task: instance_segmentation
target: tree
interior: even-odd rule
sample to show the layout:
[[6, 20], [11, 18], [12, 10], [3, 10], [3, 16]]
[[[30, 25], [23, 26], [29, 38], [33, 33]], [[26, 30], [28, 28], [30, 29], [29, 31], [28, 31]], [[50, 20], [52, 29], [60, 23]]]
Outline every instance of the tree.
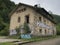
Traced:
[[1, 37], [2, 36], [8, 36], [9, 35], [9, 31], [8, 28], [9, 30], [9, 25], [6, 24], [6, 26], [3, 31], [2, 29], [0, 32]]
[[57, 28], [57, 35], [60, 35], [60, 24], [58, 24], [56, 28]]

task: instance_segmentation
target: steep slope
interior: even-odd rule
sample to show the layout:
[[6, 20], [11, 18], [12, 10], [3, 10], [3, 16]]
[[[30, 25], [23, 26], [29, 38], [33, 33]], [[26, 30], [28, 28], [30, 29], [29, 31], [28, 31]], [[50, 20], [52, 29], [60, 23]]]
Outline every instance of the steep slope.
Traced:
[[10, 11], [11, 13], [12, 8], [13, 10], [15, 6], [15, 3], [10, 1], [11, 0], [0, 0], [0, 31], [5, 29], [6, 28], [6, 24], [7, 26], [9, 22], [9, 16], [8, 18]]

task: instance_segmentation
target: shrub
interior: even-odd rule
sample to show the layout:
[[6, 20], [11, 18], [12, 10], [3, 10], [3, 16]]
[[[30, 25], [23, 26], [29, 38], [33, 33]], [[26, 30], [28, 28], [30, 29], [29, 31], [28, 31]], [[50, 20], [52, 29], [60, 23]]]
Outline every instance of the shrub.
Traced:
[[9, 30], [8, 26], [9, 28], [8, 24], [4, 29], [5, 30], [1, 30], [0, 33], [1, 36], [8, 36], [9, 35], [9, 31], [8, 28]]
[[15, 29], [17, 33], [18, 36], [20, 33], [20, 29], [21, 27], [20, 26]]
[[60, 24], [58, 24], [57, 27], [57, 35], [60, 35]]
[[27, 23], [24, 23], [24, 27], [25, 33], [31, 33], [30, 28]]

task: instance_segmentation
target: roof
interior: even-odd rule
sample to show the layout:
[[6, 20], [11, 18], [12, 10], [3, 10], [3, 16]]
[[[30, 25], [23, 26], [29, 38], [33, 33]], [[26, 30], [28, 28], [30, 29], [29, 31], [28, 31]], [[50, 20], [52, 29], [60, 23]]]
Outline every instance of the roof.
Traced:
[[[27, 6], [34, 9], [38, 13], [45, 17], [45, 18], [49, 19], [52, 22], [55, 24], [56, 24], [55, 21], [53, 20], [53, 16], [50, 14], [45, 9], [40, 7], [39, 9], [38, 7], [32, 6], [31, 5], [23, 4], [23, 3], [20, 3], [15, 7], [16, 8], [11, 11], [11, 13], [8, 15], [11, 16], [13, 14], [19, 6], [24, 5], [24, 6]], [[50, 18], [48, 17], [49, 14]], [[51, 18], [51, 19], [50, 19]]]

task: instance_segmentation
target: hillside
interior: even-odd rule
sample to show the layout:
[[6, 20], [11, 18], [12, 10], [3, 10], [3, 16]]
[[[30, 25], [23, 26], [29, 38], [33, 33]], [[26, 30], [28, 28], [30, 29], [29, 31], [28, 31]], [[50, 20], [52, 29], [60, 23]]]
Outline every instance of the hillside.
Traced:
[[58, 15], [53, 15], [53, 16], [57, 23], [60, 23], [60, 16]]
[[11, 0], [0, 0], [0, 31], [1, 33], [0, 34], [4, 32], [1, 30], [8, 30], [9, 18], [9, 16], [8, 18], [9, 14], [14, 7], [15, 7], [15, 3], [10, 1]]
[[59, 34], [60, 36], [60, 16], [56, 15], [53, 15], [53, 18], [54, 16], [56, 23], [57, 21], [56, 27], [58, 36]]

